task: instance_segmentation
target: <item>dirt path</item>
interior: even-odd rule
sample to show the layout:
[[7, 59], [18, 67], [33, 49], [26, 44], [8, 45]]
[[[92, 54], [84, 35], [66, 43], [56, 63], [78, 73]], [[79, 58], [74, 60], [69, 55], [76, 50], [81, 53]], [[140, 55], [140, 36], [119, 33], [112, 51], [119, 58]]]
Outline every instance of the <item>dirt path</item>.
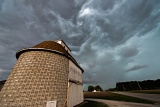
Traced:
[[148, 104], [134, 103], [128, 102], [118, 101], [108, 100], [98, 99], [94, 99], [86, 98], [85, 100], [95, 101], [104, 103], [108, 105], [110, 107], [160, 107], [160, 106], [156, 105]]
[[115, 93], [120, 94], [128, 96], [130, 96], [134, 97], [148, 100], [159, 103], [160, 106], [160, 95], [156, 94], [150, 94], [136, 93], [122, 92], [112, 92]]

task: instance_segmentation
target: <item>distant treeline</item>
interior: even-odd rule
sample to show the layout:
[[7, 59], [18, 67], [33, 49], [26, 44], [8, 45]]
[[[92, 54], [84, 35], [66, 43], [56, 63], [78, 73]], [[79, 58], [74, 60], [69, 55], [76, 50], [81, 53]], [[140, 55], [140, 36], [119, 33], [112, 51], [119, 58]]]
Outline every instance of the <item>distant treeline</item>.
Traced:
[[137, 90], [149, 90], [156, 89], [160, 89], [160, 79], [156, 79], [158, 80], [151, 80], [137, 81], [124, 82], [120, 82], [116, 83], [116, 88], [112, 90], [122, 91], [126, 91]]

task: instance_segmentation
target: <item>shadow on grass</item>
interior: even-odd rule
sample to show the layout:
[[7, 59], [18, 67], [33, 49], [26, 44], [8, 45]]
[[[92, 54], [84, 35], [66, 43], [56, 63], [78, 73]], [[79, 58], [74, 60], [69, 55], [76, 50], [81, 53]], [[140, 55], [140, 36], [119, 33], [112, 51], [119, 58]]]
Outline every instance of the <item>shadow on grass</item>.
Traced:
[[91, 101], [89, 101], [85, 100], [88, 102], [86, 103], [82, 106], [80, 107], [109, 107], [109, 106], [103, 103], [99, 102]]
[[151, 101], [138, 98], [127, 96], [114, 93], [108, 92], [84, 92], [84, 97], [87, 98], [91, 98], [102, 99], [111, 100], [120, 101], [131, 102], [142, 103], [149, 104], [153, 104], [155, 103]]

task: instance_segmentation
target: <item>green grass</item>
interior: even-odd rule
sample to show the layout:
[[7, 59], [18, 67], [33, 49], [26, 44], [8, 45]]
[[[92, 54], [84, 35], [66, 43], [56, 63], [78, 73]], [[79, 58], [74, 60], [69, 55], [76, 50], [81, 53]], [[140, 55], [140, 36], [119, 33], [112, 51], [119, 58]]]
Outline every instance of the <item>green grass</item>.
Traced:
[[141, 90], [138, 90], [134, 91], [128, 91], [134, 93], [138, 93], [151, 94], [160, 94], [160, 90], [145, 90], [139, 91]]
[[141, 103], [150, 104], [154, 104], [154, 102], [142, 99], [128, 96], [118, 94], [109, 92], [95, 92], [97, 93], [90, 92], [86, 92], [88, 93], [84, 93], [84, 97], [87, 98], [94, 98], [99, 99], [114, 100], [119, 101], [132, 102]]
[[103, 103], [99, 102], [91, 101], [87, 101], [87, 103], [80, 107], [109, 107], [109, 106]]

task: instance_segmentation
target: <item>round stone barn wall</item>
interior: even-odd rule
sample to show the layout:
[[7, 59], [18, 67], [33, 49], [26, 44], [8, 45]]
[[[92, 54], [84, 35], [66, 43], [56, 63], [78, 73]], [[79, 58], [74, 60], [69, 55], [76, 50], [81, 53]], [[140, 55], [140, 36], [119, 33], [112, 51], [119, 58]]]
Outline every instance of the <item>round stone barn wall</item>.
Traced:
[[66, 103], [68, 82], [69, 62], [68, 58], [62, 55], [56, 53], [44, 51], [29, 51], [22, 53], [19, 57], [17, 62], [9, 76], [6, 83], [5, 84], [1, 91], [0, 96], [0, 107], [46, 107], [47, 101], [50, 101], [57, 100], [57, 107], [64, 107], [65, 103]]

